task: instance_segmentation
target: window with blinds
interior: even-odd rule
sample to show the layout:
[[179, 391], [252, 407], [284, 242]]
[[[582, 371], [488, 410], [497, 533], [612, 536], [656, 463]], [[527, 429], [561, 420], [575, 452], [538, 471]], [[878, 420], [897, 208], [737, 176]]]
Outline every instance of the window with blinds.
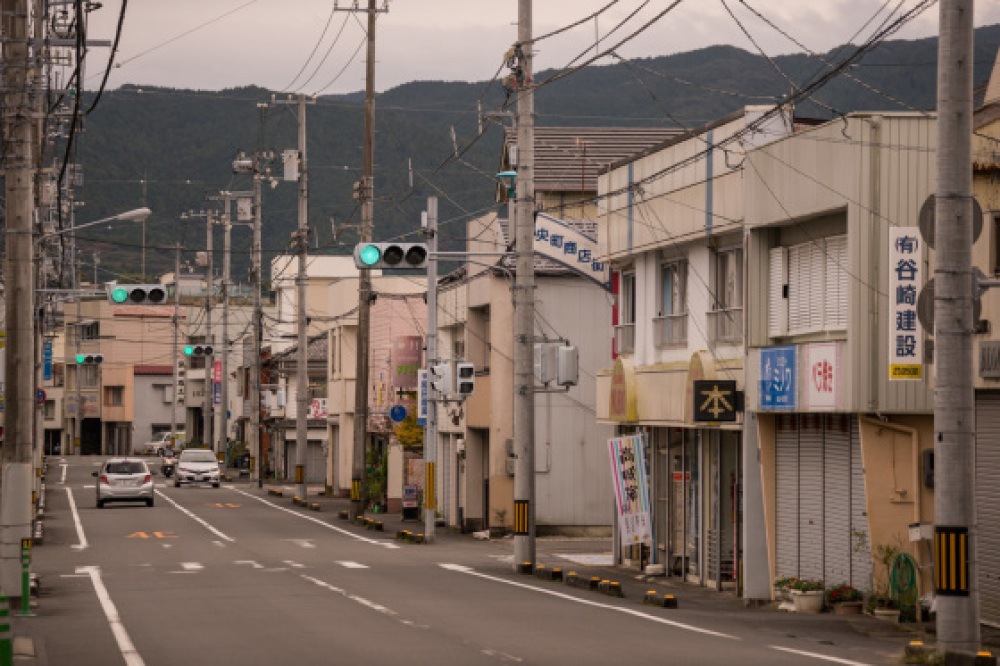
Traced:
[[829, 331], [845, 330], [847, 326], [849, 274], [846, 234], [808, 241], [794, 246], [772, 248], [769, 255], [768, 332], [770, 338]]

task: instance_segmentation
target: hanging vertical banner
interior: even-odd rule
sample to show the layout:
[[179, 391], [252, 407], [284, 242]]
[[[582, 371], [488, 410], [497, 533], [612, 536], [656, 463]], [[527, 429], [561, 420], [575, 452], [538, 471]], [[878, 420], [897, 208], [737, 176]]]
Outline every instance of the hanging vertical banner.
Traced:
[[43, 343], [43, 381], [52, 381], [53, 363], [53, 344], [50, 340]]
[[422, 427], [426, 426], [426, 422], [428, 410], [428, 403], [427, 399], [428, 391], [428, 371], [425, 369], [418, 369], [418, 381], [417, 385], [418, 393], [417, 424]]
[[917, 316], [917, 302], [919, 293], [924, 283], [922, 240], [917, 228], [889, 227], [889, 318], [889, 380], [923, 380], [923, 346], [922, 329]]
[[608, 439], [609, 448], [618, 516], [618, 527], [622, 547], [652, 542], [652, 529], [649, 492], [647, 481], [645, 454], [645, 435], [635, 435]]

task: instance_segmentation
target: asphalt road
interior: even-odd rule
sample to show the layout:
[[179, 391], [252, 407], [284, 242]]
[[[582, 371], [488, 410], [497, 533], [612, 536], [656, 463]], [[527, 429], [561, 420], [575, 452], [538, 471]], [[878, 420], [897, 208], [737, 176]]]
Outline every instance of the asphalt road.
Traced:
[[332, 664], [606, 664], [629, 663], [688, 664], [897, 664], [902, 638], [870, 638], [827, 616], [806, 616], [748, 611], [731, 602], [697, 601], [669, 611], [512, 573], [510, 562], [511, 543], [451, 539], [424, 546], [402, 544], [385, 535], [350, 526], [331, 513], [315, 513], [293, 506], [287, 498], [268, 497], [249, 484], [175, 488], [157, 475], [156, 506], [113, 504], [97, 510], [91, 472], [98, 468], [97, 458], [69, 458], [67, 463], [51, 458], [48, 476], [45, 543], [34, 551], [32, 569], [41, 575], [42, 591], [34, 618], [16, 618], [14, 632], [34, 638], [38, 664], [85, 666], [185, 664], [295, 665]]

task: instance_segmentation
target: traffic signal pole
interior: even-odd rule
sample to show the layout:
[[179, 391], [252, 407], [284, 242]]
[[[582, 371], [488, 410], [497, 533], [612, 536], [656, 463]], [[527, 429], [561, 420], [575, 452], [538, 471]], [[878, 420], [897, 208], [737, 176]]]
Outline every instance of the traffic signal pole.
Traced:
[[[438, 202], [437, 197], [429, 197], [427, 203], [426, 222], [426, 232], [428, 247], [427, 284], [427, 314], [426, 357], [425, 368], [431, 368], [436, 364], [438, 357], [437, 326], [437, 298], [438, 264], [437, 252]], [[428, 405], [424, 438], [425, 475], [424, 508], [424, 537], [426, 542], [432, 543], [435, 538], [436, 504], [436, 470], [438, 435], [438, 392], [433, 389], [428, 381], [427, 396]]]
[[[203, 445], [214, 450], [214, 377], [214, 357], [211, 353], [205, 356], [205, 378], [204, 382], [205, 394], [203, 401]], [[212, 301], [214, 294], [213, 258], [214, 252], [214, 235], [212, 215], [210, 211], [206, 216], [206, 227], [207, 231], [206, 246], [207, 261], [206, 270], [206, 323], [205, 344], [211, 347], [214, 340], [212, 324]]]
[[177, 434], [176, 430], [178, 399], [178, 378], [179, 370], [178, 365], [180, 357], [178, 353], [179, 311], [179, 297], [180, 285], [179, 281], [180, 259], [180, 245], [178, 242], [175, 246], [174, 296], [173, 303], [173, 351], [171, 356], [173, 365], [173, 395], [171, 413], [171, 445], [175, 447]]
[[971, 257], [973, 242], [973, 181], [971, 148], [973, 111], [973, 0], [942, 0], [939, 5], [940, 17], [937, 123], [938, 142], [935, 235], [935, 377], [934, 410], [935, 444], [935, 546], [937, 569], [937, 641], [947, 663], [951, 663], [949, 654], [975, 655], [980, 646], [979, 601], [976, 562], [975, 493], [975, 435], [973, 341], [973, 277]]

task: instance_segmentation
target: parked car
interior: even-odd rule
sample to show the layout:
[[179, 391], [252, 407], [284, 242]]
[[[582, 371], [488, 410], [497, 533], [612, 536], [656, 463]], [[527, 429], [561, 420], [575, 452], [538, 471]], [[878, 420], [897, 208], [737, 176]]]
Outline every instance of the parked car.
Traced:
[[217, 460], [213, 451], [206, 449], [186, 449], [181, 452], [174, 470], [174, 486], [179, 488], [182, 483], [210, 483], [214, 487], [218, 488], [220, 484], [221, 471]]
[[99, 472], [93, 472], [93, 476], [98, 478], [96, 486], [96, 508], [104, 508], [105, 503], [120, 501], [128, 502], [133, 501], [143, 501], [151, 508], [154, 504], [154, 484], [151, 473], [144, 460], [137, 458], [111, 458], [103, 464]]

